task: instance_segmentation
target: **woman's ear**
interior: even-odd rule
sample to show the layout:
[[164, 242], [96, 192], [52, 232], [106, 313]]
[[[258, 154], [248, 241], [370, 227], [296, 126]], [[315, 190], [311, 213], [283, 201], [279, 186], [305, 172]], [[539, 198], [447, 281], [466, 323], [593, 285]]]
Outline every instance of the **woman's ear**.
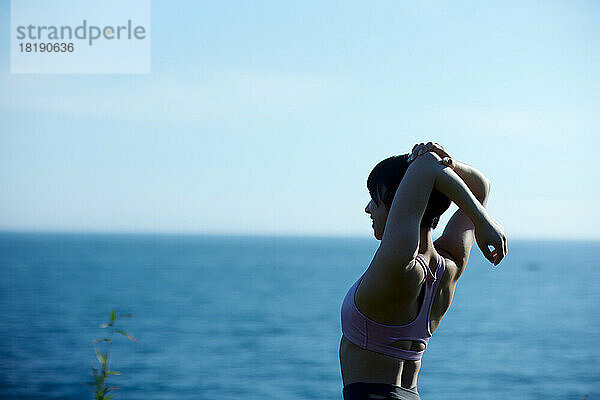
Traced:
[[379, 197], [377, 202], [379, 206], [380, 205], [383, 204], [389, 212], [389, 209], [387, 205], [385, 200], [387, 197], [389, 192], [387, 188], [384, 184], [381, 184], [378, 189], [378, 197]]

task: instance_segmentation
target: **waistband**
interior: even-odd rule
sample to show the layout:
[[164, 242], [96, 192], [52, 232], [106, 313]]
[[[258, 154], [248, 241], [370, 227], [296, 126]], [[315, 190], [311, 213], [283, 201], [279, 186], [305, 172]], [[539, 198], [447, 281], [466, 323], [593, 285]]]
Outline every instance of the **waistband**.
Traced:
[[343, 387], [343, 400], [368, 400], [376, 398], [369, 395], [385, 396], [383, 397], [376, 397], [382, 400], [420, 400], [420, 397], [415, 387], [407, 389], [397, 385], [378, 383], [354, 382]]

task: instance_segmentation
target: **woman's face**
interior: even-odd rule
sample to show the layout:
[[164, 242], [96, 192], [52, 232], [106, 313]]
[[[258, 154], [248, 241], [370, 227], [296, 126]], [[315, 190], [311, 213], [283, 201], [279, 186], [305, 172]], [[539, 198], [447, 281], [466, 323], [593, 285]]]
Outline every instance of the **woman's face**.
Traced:
[[369, 215], [372, 220], [372, 225], [374, 232], [375, 239], [382, 240], [383, 234], [389, 211], [384, 204], [383, 201], [378, 201], [378, 205], [372, 198], [365, 208], [365, 212]]

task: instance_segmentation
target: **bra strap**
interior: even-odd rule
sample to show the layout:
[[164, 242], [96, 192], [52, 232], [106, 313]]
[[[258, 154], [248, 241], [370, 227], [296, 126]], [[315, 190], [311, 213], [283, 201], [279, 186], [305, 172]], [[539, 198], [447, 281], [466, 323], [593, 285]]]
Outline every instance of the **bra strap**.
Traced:
[[429, 267], [430, 266], [426, 263], [424, 258], [419, 254], [418, 253], [416, 259], [418, 260], [425, 271], [425, 278], [427, 282], [431, 283], [435, 281], [435, 276]]

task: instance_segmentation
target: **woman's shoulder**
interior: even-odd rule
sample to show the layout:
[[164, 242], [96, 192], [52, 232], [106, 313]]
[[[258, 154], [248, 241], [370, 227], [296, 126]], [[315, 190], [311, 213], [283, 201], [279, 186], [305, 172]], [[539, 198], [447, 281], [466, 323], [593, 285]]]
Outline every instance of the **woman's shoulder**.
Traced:
[[418, 296], [421, 287], [425, 280], [425, 270], [416, 258], [410, 262], [409, 266], [402, 269], [402, 273], [395, 274], [388, 268], [378, 268], [375, 257], [365, 272], [360, 285], [357, 291], [360, 291], [360, 297], [364, 299], [378, 299], [378, 301], [385, 302], [403, 300], [410, 300]]
[[444, 250], [436, 248], [436, 251], [441, 258], [443, 259], [445, 268], [444, 273], [444, 280], [456, 281], [459, 275], [459, 268], [458, 264], [450, 254]]

